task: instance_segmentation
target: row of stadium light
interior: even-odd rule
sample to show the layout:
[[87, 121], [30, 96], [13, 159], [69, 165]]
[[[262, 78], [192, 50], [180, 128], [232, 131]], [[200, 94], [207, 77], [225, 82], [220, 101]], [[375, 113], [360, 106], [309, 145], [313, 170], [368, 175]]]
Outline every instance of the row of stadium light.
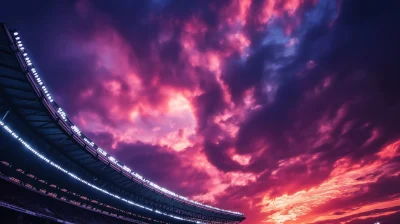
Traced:
[[35, 79], [39, 85], [40, 86], [41, 86], [43, 92], [47, 99], [51, 102], [53, 102], [53, 98], [52, 97], [45, 86], [37, 73], [36, 69], [33, 67], [32, 62], [28, 56], [28, 53], [26, 52], [21, 40], [19, 36], [18, 37], [18, 32], [14, 32], [14, 38], [16, 42], [16, 44], [19, 50], [20, 50], [25, 61], [28, 66], [28, 67], [32, 67], [31, 70]]
[[1, 120], [0, 122], [0, 126], [10, 134], [10, 135], [16, 139], [29, 150], [41, 159], [48, 163], [59, 170], [77, 180], [91, 187], [108, 195], [113, 197], [130, 204], [153, 212], [171, 217], [176, 219], [198, 223], [202, 223], [198, 221], [196, 222], [173, 215], [164, 213], [141, 205], [121, 197], [115, 194], [108, 192], [108, 191], [98, 187], [82, 179], [71, 172], [70, 172], [54, 162], [47, 158], [32, 147], [15, 132], [3, 122]]
[[132, 175], [132, 177], [138, 179], [144, 183], [162, 192], [178, 198], [185, 201], [195, 204], [199, 206], [223, 212], [239, 215], [243, 215], [242, 213], [233, 211], [226, 210], [215, 207], [208, 205], [203, 204], [198, 202], [179, 195], [154, 183], [144, 178], [139, 174], [134, 172], [129, 168], [119, 162], [111, 156], [107, 156], [107, 152], [96, 145], [86, 137], [82, 137], [82, 134], [79, 128], [75, 125], [72, 122], [67, 116], [63, 109], [56, 104], [47, 89], [37, 72], [32, 63], [18, 35], [18, 32], [14, 32], [14, 38], [16, 42], [19, 49], [24, 57], [25, 61], [33, 75], [37, 83], [38, 83], [47, 99], [49, 100], [60, 118], [65, 122], [69, 124], [69, 126], [73, 132], [81, 138], [93, 148], [99, 153], [105, 157], [111, 162]]

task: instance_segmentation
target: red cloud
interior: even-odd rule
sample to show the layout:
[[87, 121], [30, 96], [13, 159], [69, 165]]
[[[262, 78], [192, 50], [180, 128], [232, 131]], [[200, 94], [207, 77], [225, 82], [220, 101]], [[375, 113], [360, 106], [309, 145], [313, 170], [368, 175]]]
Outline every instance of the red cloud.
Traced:
[[399, 216], [399, 156], [400, 123], [399, 116], [398, 67], [392, 58], [398, 58], [398, 35], [390, 24], [397, 19], [393, 6], [365, 1], [347, 1], [340, 4], [340, 10], [328, 1], [302, 1], [298, 0], [266, 1], [244, 0], [227, 2], [189, 1], [150, 1], [115, 4], [111, 6], [100, 1], [78, 1], [68, 16], [73, 26], [49, 18], [49, 27], [68, 27], [61, 34], [46, 35], [56, 45], [39, 58], [44, 61], [43, 71], [68, 114], [96, 143], [137, 172], [167, 188], [194, 199], [245, 213], [248, 218], [244, 223], [326, 223], [333, 222], [356, 223], [377, 218], [390, 220]]

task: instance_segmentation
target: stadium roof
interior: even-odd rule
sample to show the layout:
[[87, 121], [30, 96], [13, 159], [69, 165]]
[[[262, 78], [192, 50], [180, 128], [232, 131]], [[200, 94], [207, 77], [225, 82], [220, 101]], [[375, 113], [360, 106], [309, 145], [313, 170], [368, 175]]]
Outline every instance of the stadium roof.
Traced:
[[[85, 184], [93, 185], [93, 188], [113, 197], [120, 197], [124, 201], [133, 205], [141, 206], [154, 212], [165, 214], [169, 216], [190, 220], [221, 223], [226, 222], [239, 222], [245, 219], [243, 213], [225, 210], [196, 202], [165, 189], [148, 180], [121, 163], [115, 158], [109, 156], [106, 150], [100, 148], [86, 136], [79, 129], [68, 117], [61, 107], [55, 102], [33, 64], [17, 31], [8, 29], [3, 23], [0, 34], [0, 77], [1, 97], [9, 108], [0, 108], [0, 114], [3, 120], [2, 125], [10, 133], [18, 132], [23, 136], [29, 136], [29, 142], [21, 137], [17, 138], [22, 144], [47, 162], [53, 161], [53, 166]], [[92, 184], [88, 177], [94, 178], [96, 185]]]

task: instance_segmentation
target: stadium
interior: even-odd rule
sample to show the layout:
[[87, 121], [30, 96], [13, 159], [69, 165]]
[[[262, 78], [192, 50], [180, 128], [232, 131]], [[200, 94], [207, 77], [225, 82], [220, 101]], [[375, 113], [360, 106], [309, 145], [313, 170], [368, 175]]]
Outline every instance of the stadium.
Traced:
[[33, 64], [17, 31], [9, 29], [5, 24], [1, 24], [0, 40], [0, 183], [2, 191], [0, 202], [3, 218], [11, 223], [241, 223], [245, 218], [244, 214], [207, 205], [194, 201], [170, 191], [146, 179], [108, 154], [106, 149], [102, 149], [81, 132], [67, 116], [61, 107], [55, 102]]

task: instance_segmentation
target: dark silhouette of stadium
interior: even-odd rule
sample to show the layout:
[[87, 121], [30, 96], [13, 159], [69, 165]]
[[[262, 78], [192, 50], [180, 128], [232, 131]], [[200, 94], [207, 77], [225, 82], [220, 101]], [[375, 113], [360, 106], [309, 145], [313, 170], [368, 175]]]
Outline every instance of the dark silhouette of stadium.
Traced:
[[0, 196], [1, 219], [9, 223], [239, 223], [245, 219], [242, 213], [225, 210], [202, 204], [188, 199], [161, 187], [147, 180], [110, 156], [87, 137], [71, 122], [62, 109], [53, 99], [32, 63], [17, 31], [8, 29], [5, 24], [1, 24], [0, 31], [0, 186], [2, 192]]

